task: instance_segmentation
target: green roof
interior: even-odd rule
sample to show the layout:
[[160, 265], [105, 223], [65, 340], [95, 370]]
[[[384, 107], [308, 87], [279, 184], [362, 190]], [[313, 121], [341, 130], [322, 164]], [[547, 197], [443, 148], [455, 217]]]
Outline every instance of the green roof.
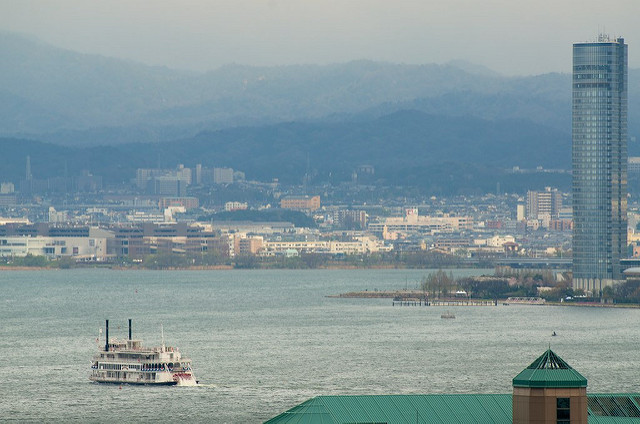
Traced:
[[513, 387], [546, 388], [568, 388], [587, 387], [587, 379], [571, 367], [563, 360], [549, 349], [530, 365], [516, 376], [513, 380]]
[[299, 424], [364, 424], [385, 423], [390, 424], [421, 423], [468, 423], [473, 422], [512, 423], [512, 396], [508, 394], [479, 394], [435, 395], [380, 395], [346, 396], [320, 396], [309, 400], [273, 418], [265, 423], [272, 424], [294, 423]]
[[[512, 423], [512, 394], [467, 394], [445, 395], [431, 394], [433, 395], [373, 395], [351, 396], [320, 396], [309, 400], [269, 420], [266, 424], [371, 424], [478, 423]], [[621, 424], [640, 423], [640, 393], [629, 393], [625, 394], [587, 394], [589, 424]]]

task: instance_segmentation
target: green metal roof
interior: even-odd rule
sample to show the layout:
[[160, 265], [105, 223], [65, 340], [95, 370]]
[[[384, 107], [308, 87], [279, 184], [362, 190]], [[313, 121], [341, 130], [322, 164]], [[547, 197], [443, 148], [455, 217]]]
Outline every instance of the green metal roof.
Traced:
[[461, 394], [459, 395], [381, 395], [359, 396], [320, 396], [309, 400], [265, 422], [269, 424], [295, 423], [295, 424], [361, 424], [385, 423], [389, 424], [460, 423], [512, 423], [512, 396], [508, 394]]
[[549, 349], [530, 365], [516, 376], [513, 380], [513, 387], [545, 388], [568, 388], [587, 387], [587, 379], [571, 367], [563, 360]]
[[[320, 396], [309, 400], [269, 420], [266, 424], [380, 424], [469, 423], [512, 423], [512, 394], [477, 394], [441, 395], [432, 395], [374, 395], [352, 396]], [[621, 424], [640, 423], [640, 392], [627, 394], [587, 394], [589, 424]]]

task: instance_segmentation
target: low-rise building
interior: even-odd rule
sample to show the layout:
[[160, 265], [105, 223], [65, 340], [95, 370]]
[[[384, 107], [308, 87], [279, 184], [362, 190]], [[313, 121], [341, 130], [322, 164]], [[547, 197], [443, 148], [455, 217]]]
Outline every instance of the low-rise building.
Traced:
[[253, 256], [259, 253], [263, 249], [264, 245], [264, 240], [262, 236], [248, 236], [245, 234], [235, 234], [234, 241], [234, 246], [235, 254], [241, 256]]
[[391, 251], [394, 246], [386, 245], [384, 242], [373, 237], [363, 236], [359, 237], [355, 237], [353, 241], [336, 241], [332, 240], [304, 241], [268, 241], [264, 243], [264, 249], [261, 254], [265, 256], [273, 256], [294, 249], [300, 253], [333, 254], [367, 254], [371, 253]]
[[226, 202], [224, 207], [226, 211], [248, 210], [248, 204], [245, 202], [240, 202], [235, 201], [231, 202]]
[[381, 233], [385, 231], [388, 233], [399, 233], [412, 234], [416, 233], [423, 234], [450, 233], [466, 230], [472, 230], [474, 221], [473, 217], [467, 216], [451, 216], [447, 215], [441, 216], [420, 216], [417, 208], [406, 209], [404, 217], [390, 217], [374, 223], [369, 223], [368, 228], [371, 232]]
[[302, 210], [313, 211], [319, 209], [321, 205], [320, 196], [316, 195], [317, 196], [288, 196], [281, 199], [280, 205], [282, 209]]
[[185, 208], [185, 210], [196, 209], [199, 207], [199, 202], [198, 198], [194, 197], [162, 197], [159, 201], [159, 209], [164, 209], [175, 206], [180, 206]]
[[51, 235], [47, 236], [37, 235], [22, 235], [6, 236], [0, 237], [0, 257], [24, 257], [28, 255], [37, 256], [44, 256], [49, 258], [72, 257], [79, 259], [88, 259], [100, 261], [104, 261], [111, 256], [108, 251], [108, 239], [113, 237], [113, 234], [107, 231], [96, 228], [88, 228], [87, 233], [80, 236], [59, 236]]

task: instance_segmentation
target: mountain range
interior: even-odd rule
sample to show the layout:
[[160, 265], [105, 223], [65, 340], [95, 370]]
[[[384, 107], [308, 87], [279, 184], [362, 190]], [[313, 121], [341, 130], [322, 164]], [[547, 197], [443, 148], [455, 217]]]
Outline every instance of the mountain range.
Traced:
[[[69, 51], [17, 34], [0, 32], [0, 136], [6, 164], [0, 171], [0, 178], [15, 178], [15, 162], [23, 175], [24, 154], [31, 154], [33, 166], [45, 175], [59, 175], [63, 167], [71, 173], [82, 167], [112, 180], [139, 167], [153, 167], [160, 161], [170, 168], [178, 161], [186, 165], [227, 166], [244, 171], [248, 178], [298, 181], [310, 171], [320, 179], [330, 176], [348, 179], [357, 165], [373, 164], [380, 179], [397, 182], [430, 177], [426, 169], [441, 169], [446, 162], [454, 175], [458, 169], [501, 169], [518, 167], [570, 168], [571, 76], [557, 73], [508, 78], [485, 68], [462, 62], [445, 64], [413, 65], [360, 61], [329, 65], [305, 65], [274, 67], [227, 66], [205, 73], [187, 72]], [[640, 70], [629, 70], [629, 154], [640, 154], [635, 138], [640, 134]], [[39, 159], [45, 151], [49, 158]]]

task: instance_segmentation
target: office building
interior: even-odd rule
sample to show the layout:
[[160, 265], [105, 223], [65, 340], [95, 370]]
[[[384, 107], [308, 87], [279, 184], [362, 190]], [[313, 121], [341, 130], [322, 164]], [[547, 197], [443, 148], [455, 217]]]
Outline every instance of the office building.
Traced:
[[573, 284], [575, 289], [583, 289], [598, 296], [604, 288], [622, 279], [620, 260], [625, 257], [627, 247], [627, 46], [621, 37], [613, 40], [601, 35], [597, 41], [573, 44], [573, 117], [572, 121], [573, 145], [572, 154], [573, 176]]

